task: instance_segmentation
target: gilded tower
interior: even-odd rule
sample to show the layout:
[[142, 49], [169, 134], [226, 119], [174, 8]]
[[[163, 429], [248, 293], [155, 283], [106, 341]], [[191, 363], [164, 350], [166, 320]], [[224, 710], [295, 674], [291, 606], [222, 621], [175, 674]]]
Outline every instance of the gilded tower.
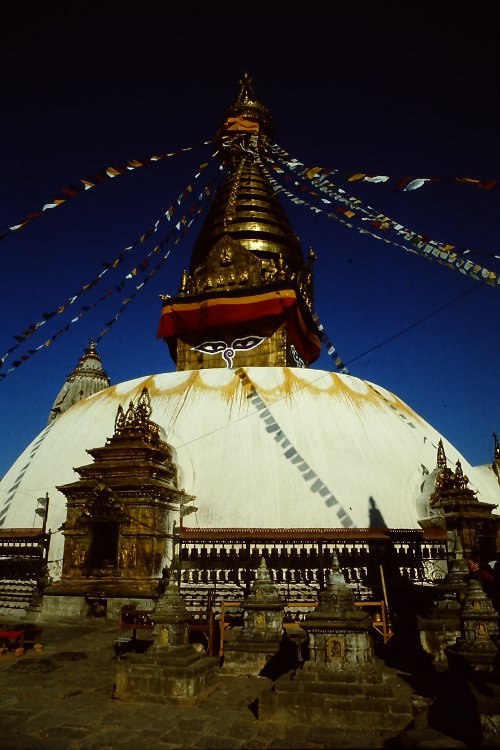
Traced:
[[193, 250], [189, 268], [184, 271], [176, 298], [164, 296], [158, 337], [165, 340], [178, 370], [193, 370], [217, 367], [264, 366], [309, 367], [319, 356], [321, 343], [317, 328], [312, 317], [314, 252], [310, 250], [306, 260], [297, 236], [267, 177], [261, 156], [274, 137], [273, 119], [268, 109], [255, 98], [250, 77], [245, 73], [241, 80], [238, 99], [226, 111], [216, 139], [226, 176], [216, 195]]

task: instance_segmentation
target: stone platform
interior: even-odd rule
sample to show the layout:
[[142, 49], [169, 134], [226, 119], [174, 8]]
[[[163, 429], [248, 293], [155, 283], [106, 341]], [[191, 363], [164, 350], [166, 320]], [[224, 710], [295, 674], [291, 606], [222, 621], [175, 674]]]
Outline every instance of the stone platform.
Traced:
[[[397, 732], [352, 726], [347, 730], [324, 725], [319, 711], [314, 720], [297, 716], [284, 721], [277, 716], [263, 722], [258, 716], [258, 706], [263, 693], [267, 693], [274, 685], [268, 678], [224, 676], [221, 669], [215, 689], [198, 707], [170, 704], [159, 705], [145, 701], [123, 702], [114, 696], [118, 660], [114, 652], [114, 642], [118, 637], [117, 624], [102, 620], [88, 620], [76, 625], [45, 624], [42, 638], [42, 649], [39, 653], [28, 647], [23, 657], [15, 657], [12, 651], [0, 657], [0, 745], [3, 750], [168, 750], [191, 748], [217, 750], [300, 748], [311, 750], [326, 748], [443, 747], [466, 747], [452, 738], [424, 727], [406, 735], [410, 743], [400, 744]], [[394, 673], [395, 678], [404, 682], [403, 676]]]

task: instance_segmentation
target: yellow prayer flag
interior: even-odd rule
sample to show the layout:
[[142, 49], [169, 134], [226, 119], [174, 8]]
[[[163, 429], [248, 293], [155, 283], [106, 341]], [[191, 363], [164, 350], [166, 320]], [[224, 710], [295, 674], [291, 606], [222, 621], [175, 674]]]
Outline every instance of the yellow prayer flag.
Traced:
[[361, 173], [356, 173], [347, 179], [349, 180], [347, 181], [355, 181], [363, 179], [363, 178], [368, 175]]
[[243, 117], [231, 117], [226, 120], [225, 124], [227, 130], [236, 131], [259, 132], [259, 125], [258, 123]]

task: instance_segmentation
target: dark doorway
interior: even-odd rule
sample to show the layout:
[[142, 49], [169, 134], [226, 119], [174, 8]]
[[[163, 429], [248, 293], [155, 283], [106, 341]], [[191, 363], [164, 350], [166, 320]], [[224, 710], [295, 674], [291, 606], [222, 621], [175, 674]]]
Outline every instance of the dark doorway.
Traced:
[[92, 574], [94, 570], [103, 570], [117, 567], [118, 553], [119, 522], [113, 521], [100, 521], [92, 523], [91, 528], [92, 537], [90, 546], [88, 563], [89, 573]]

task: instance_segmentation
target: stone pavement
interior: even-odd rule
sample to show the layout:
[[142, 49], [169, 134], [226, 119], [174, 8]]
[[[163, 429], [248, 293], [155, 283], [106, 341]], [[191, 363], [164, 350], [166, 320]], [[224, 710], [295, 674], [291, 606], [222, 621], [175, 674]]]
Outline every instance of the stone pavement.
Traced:
[[117, 625], [103, 620], [93, 620], [81, 624], [63, 625], [44, 624], [41, 652], [28, 647], [24, 655], [16, 657], [12, 651], [0, 656], [0, 750], [141, 750], [185, 748], [215, 749], [234, 748], [382, 748], [387, 740], [390, 747], [466, 747], [428, 728], [419, 734], [409, 732], [404, 743], [389, 736], [357, 732], [354, 727], [347, 732], [315, 725], [264, 722], [258, 719], [256, 707], [260, 692], [270, 690], [273, 682], [263, 677], [240, 677], [225, 675], [220, 671], [216, 687], [206, 699], [195, 706], [150, 704], [143, 702], [123, 702], [113, 697], [117, 662], [112, 643], [117, 636]]

